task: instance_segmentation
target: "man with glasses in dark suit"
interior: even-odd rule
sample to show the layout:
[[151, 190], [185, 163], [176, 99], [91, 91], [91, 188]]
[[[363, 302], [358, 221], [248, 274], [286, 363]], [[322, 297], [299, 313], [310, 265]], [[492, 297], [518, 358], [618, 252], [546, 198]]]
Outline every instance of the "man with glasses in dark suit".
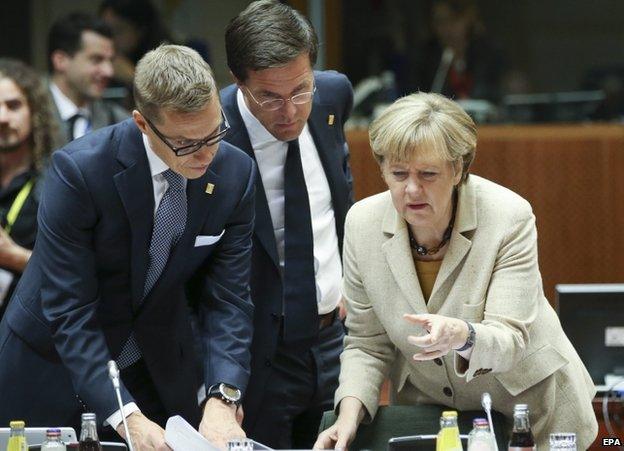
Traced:
[[342, 274], [340, 253], [345, 215], [352, 201], [351, 177], [343, 126], [350, 113], [352, 102], [352, 87], [344, 75], [331, 71], [313, 72], [318, 43], [314, 30], [307, 20], [295, 10], [277, 1], [260, 1], [252, 3], [230, 23], [225, 34], [228, 65], [237, 82], [221, 91], [222, 104], [232, 127], [226, 140], [247, 152], [257, 162], [256, 221], [253, 237], [251, 293], [255, 308], [250, 385], [243, 400], [245, 430], [249, 436], [277, 449], [310, 448], [314, 442], [323, 410], [331, 410], [339, 371], [339, 360], [344, 332], [338, 309], [341, 299], [340, 287]]
[[[77, 139], [53, 154], [39, 211], [39, 233], [33, 255], [0, 326], [0, 425], [14, 418], [24, 419], [29, 426], [78, 425], [81, 411], [96, 412], [101, 424], [109, 425], [123, 436], [122, 417], [107, 372], [107, 361], [115, 359], [121, 371], [121, 397], [135, 449], [166, 449], [163, 427], [170, 416], [180, 414], [222, 449], [228, 439], [245, 436], [237, 421], [237, 408], [248, 381], [253, 308], [248, 289], [254, 209], [254, 164], [247, 155], [222, 140], [228, 129], [210, 68], [194, 50], [178, 46], [162, 46], [145, 55], [137, 66], [134, 88], [137, 107], [131, 119]], [[203, 383], [216, 389], [201, 411], [197, 403], [195, 362], [184, 288], [190, 280], [199, 297], [200, 335], [205, 349]]]

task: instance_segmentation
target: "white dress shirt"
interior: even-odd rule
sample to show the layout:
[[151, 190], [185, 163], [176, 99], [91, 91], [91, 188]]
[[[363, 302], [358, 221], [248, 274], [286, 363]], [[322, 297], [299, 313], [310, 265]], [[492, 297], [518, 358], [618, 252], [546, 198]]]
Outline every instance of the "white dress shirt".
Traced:
[[[162, 174], [165, 171], [169, 168], [162, 159], [156, 155], [150, 146], [147, 136], [143, 133], [142, 137], [149, 165], [153, 188], [154, 202], [154, 217], [155, 217], [158, 206], [164, 195], [168, 187], [168, 183]], [[117, 410], [104, 421], [115, 429], [122, 423], [122, 418], [121, 411]], [[127, 418], [132, 413], [140, 410], [138, 406], [133, 402], [124, 405], [123, 411]], [[184, 182], [186, 186], [187, 181], [185, 177]]]
[[[334, 213], [329, 185], [317, 149], [306, 124], [299, 138], [299, 144], [303, 171], [308, 193], [314, 245], [314, 260], [318, 310], [319, 314], [329, 313], [335, 309], [341, 297], [340, 289], [342, 276], [342, 267], [340, 258]], [[237, 90], [237, 104], [248, 133], [258, 166], [269, 208], [278, 252], [280, 268], [283, 272], [284, 265], [284, 167], [288, 147], [287, 143], [276, 139], [258, 120], [247, 107], [242, 92]]]
[[72, 133], [74, 139], [81, 137], [91, 130], [91, 111], [87, 108], [80, 108], [73, 103], [60, 89], [54, 82], [50, 82], [50, 89], [54, 101], [59, 111], [60, 116], [63, 122], [67, 122], [74, 116], [78, 114], [82, 115], [75, 121]]

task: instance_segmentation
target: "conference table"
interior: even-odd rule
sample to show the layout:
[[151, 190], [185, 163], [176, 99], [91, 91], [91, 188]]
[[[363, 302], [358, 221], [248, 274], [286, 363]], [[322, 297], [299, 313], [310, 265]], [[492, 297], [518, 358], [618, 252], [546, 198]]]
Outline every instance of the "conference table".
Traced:
[[[479, 127], [476, 157], [471, 172], [496, 182], [518, 193], [531, 203], [537, 220], [539, 261], [546, 296], [554, 306], [555, 285], [561, 283], [622, 283], [624, 279], [624, 125], [574, 124], [570, 125], [491, 125]], [[353, 129], [347, 131], [356, 200], [384, 191], [386, 187], [380, 175], [379, 168], [371, 153], [366, 129]]]

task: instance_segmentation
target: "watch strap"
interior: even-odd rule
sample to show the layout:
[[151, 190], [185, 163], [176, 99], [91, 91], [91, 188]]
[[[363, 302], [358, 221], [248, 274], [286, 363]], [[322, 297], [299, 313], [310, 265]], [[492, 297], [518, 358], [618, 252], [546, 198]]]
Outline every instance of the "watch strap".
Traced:
[[469, 349], [474, 346], [475, 340], [475, 334], [476, 336], [475, 330], [473, 326], [470, 322], [464, 320], [469, 330], [469, 334], [465, 344], [460, 348], [456, 349], [456, 351], [464, 351]]

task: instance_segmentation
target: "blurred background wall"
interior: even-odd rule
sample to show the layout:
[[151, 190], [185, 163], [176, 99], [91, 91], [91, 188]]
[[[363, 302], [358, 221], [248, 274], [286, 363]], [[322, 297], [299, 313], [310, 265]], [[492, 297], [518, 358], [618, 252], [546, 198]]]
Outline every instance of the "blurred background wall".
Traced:
[[[510, 67], [525, 74], [533, 92], [548, 92], [580, 89], [590, 70], [624, 64], [624, 2], [617, 0], [574, 1], [570, 0], [524, 1], [475, 0], [487, 33], [502, 49]], [[324, 66], [346, 71], [354, 83], [383, 69], [383, 52], [392, 46], [405, 50], [424, 37], [427, 27], [426, 0], [298, 0], [289, 2], [307, 14], [320, 8], [325, 19], [321, 41], [324, 52]], [[2, 0], [0, 54], [24, 59], [42, 70], [46, 67], [45, 56], [46, 34], [51, 23], [60, 16], [74, 10], [97, 12], [98, 0]], [[249, 0], [154, 0], [173, 36], [182, 40], [192, 37], [205, 40], [210, 46], [216, 77], [221, 84], [230, 82], [225, 63], [223, 33], [228, 21], [248, 4]]]

